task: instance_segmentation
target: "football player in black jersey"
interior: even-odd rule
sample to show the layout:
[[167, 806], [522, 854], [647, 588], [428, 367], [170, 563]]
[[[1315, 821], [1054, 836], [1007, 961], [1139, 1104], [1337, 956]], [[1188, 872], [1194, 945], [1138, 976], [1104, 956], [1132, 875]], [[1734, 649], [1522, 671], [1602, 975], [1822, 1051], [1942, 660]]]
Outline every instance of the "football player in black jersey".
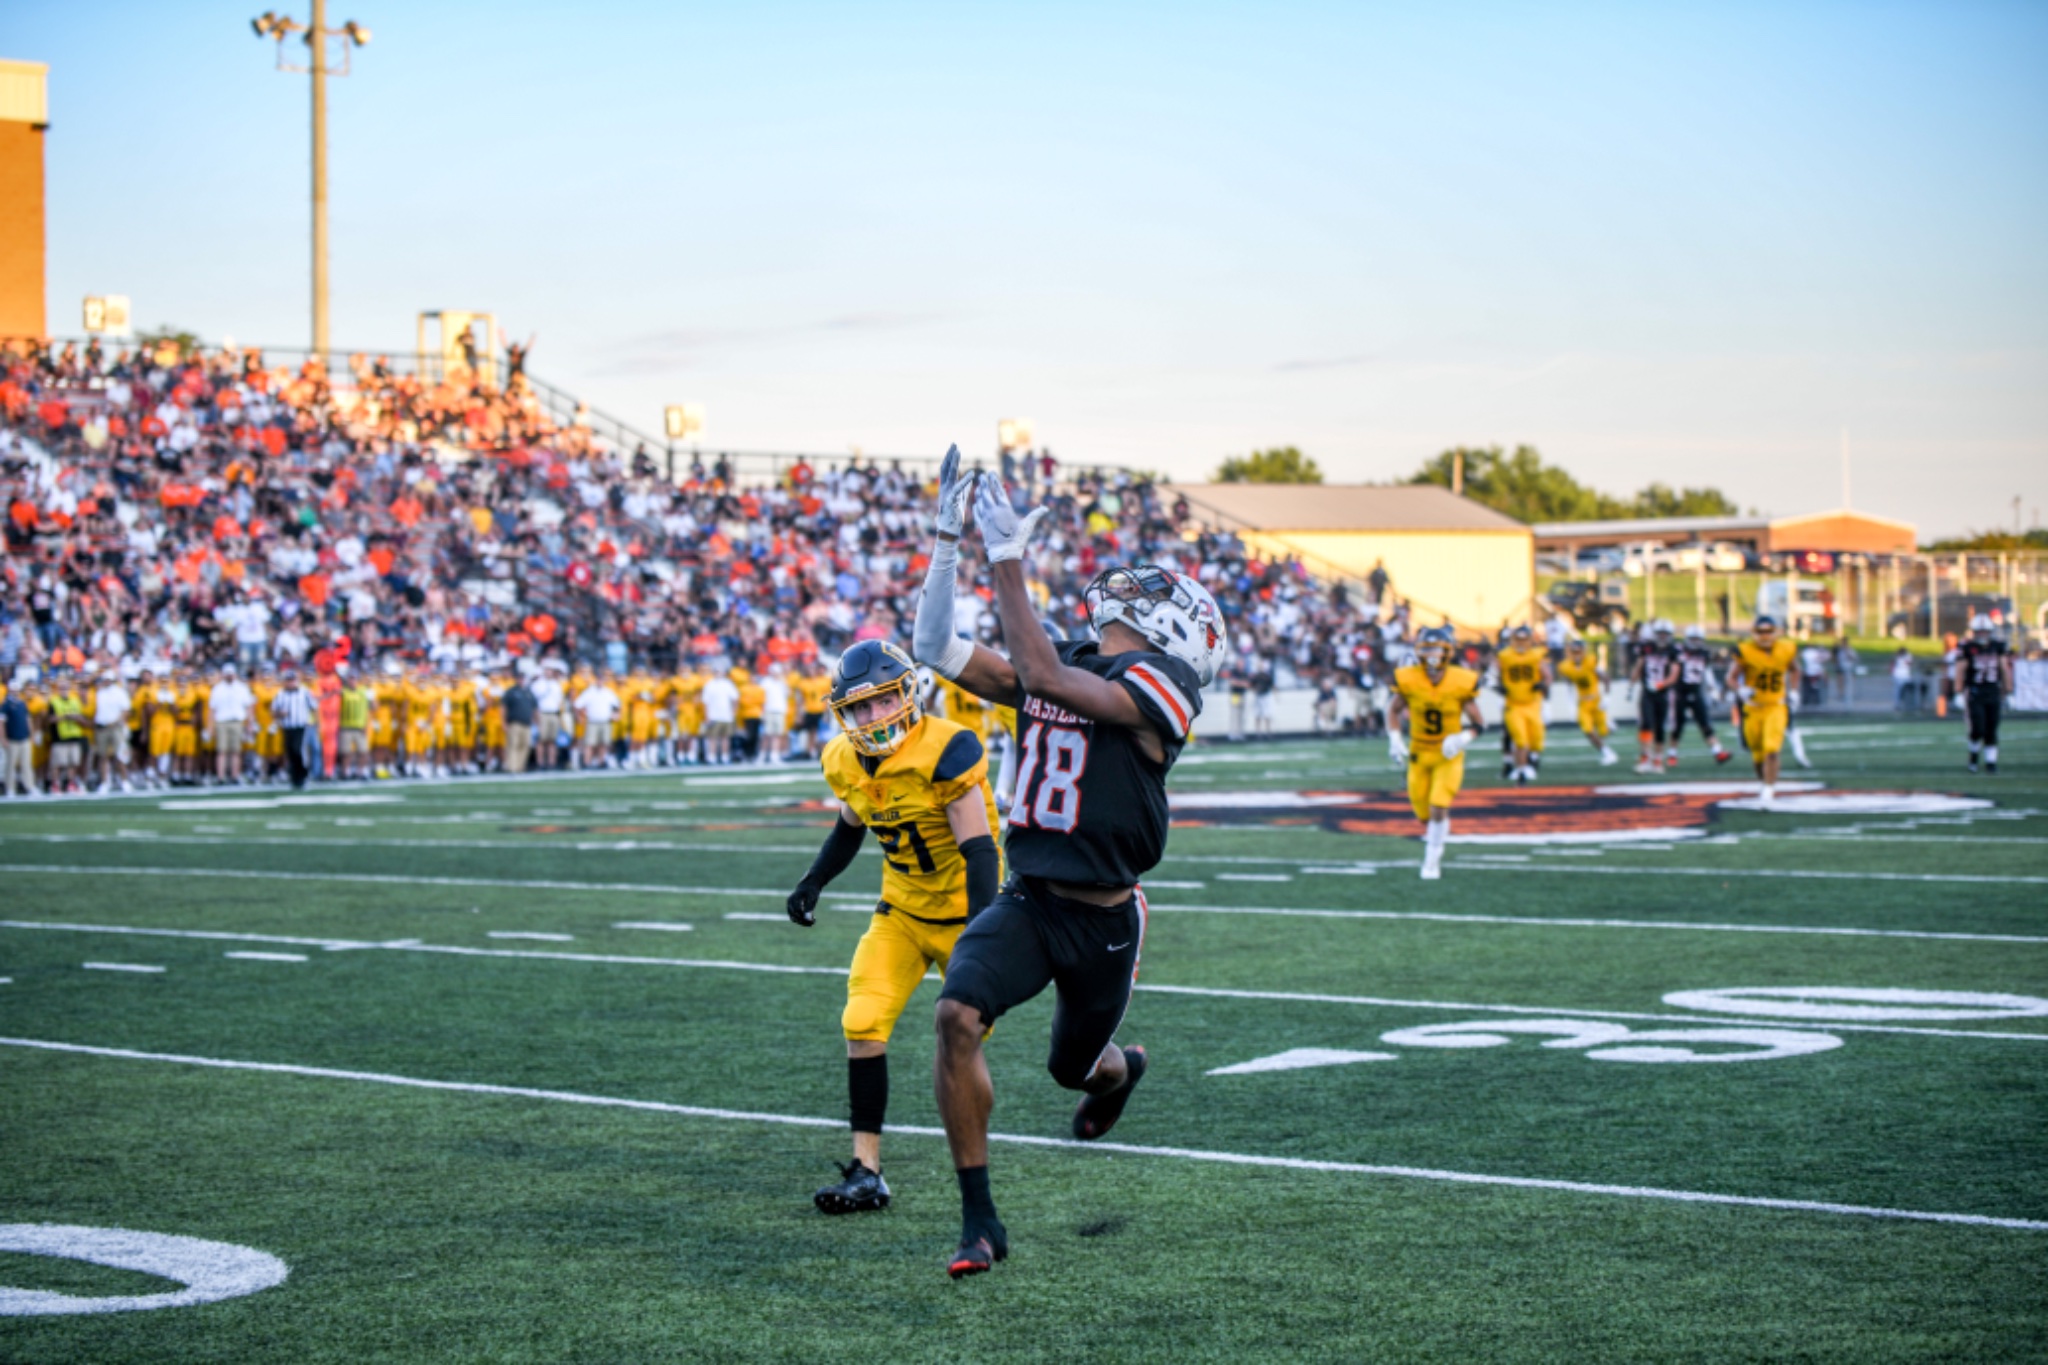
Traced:
[[[1113, 1042], [1130, 1000], [1145, 928], [1145, 902], [1137, 883], [1161, 858], [1169, 829], [1165, 779], [1187, 739], [1224, 651], [1224, 624], [1210, 594], [1188, 576], [1152, 565], [1109, 569], [1091, 583], [1085, 600], [1099, 641], [1052, 641], [1038, 624], [1021, 559], [1042, 507], [1019, 519], [1000, 480], [986, 474], [962, 475], [956, 447], [942, 463], [937, 538], [913, 637], [916, 657], [972, 694], [1018, 710], [1019, 765], [1003, 843], [1012, 877], [996, 898], [970, 920], [954, 947], [937, 1011], [935, 1086], [962, 1194], [963, 1227], [947, 1272], [956, 1278], [986, 1271], [1007, 1255], [1006, 1233], [991, 1199], [987, 1167], [987, 1127], [993, 1096], [981, 1040], [998, 1018], [1052, 986], [1057, 991], [1047, 1067], [1061, 1087], [1084, 1092], [1071, 1121], [1074, 1136], [1088, 1141], [1110, 1132], [1147, 1067], [1145, 1052]], [[958, 543], [971, 484], [976, 524], [989, 565], [1008, 658], [956, 636], [952, 619]]]
[[1651, 625], [1651, 641], [1638, 641], [1630, 681], [1638, 702], [1639, 760], [1633, 771], [1639, 774], [1655, 774], [1663, 771], [1665, 746], [1671, 719], [1671, 704], [1678, 675], [1678, 663], [1672, 646], [1672, 627], [1670, 621], [1658, 620]]
[[1686, 627], [1682, 643], [1678, 645], [1675, 656], [1677, 672], [1672, 726], [1665, 757], [1666, 767], [1675, 767], [1679, 757], [1679, 747], [1689, 717], [1695, 722], [1716, 763], [1725, 765], [1732, 757], [1718, 738], [1710, 716], [1710, 692], [1714, 670], [1714, 660], [1702, 626], [1695, 624]]
[[1988, 615], [1980, 613], [1971, 617], [1969, 637], [1961, 644], [1953, 669], [1953, 689], [1966, 697], [1968, 725], [1968, 771], [1979, 772], [1980, 757], [1988, 773], [1996, 774], [1998, 758], [1998, 732], [2005, 697], [2013, 690], [2014, 683], [2011, 659], [2004, 642], [1994, 637], [1994, 624]]

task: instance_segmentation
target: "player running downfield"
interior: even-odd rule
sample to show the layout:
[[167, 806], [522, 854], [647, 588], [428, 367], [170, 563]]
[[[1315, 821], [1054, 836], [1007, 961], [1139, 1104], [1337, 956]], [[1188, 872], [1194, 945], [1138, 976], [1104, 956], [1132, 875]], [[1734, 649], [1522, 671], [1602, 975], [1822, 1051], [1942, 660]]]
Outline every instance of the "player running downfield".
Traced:
[[1481, 678], [1473, 670], [1449, 664], [1454, 638], [1450, 629], [1436, 626], [1419, 634], [1416, 652], [1418, 662], [1396, 670], [1393, 696], [1387, 716], [1391, 751], [1406, 758], [1411, 806], [1424, 827], [1425, 853], [1420, 875], [1423, 880], [1439, 880], [1442, 854], [1448, 838], [1451, 806], [1463, 782], [1465, 748], [1485, 730], [1477, 701]]
[[1536, 780], [1546, 737], [1543, 710], [1553, 676], [1546, 649], [1536, 643], [1528, 625], [1517, 625], [1511, 633], [1509, 644], [1499, 651], [1496, 663], [1496, 682], [1505, 699], [1504, 726], [1511, 746], [1510, 771], [1503, 774], [1520, 785]]
[[1672, 692], [1678, 677], [1677, 662], [1672, 644], [1672, 626], [1668, 621], [1658, 620], [1652, 624], [1650, 643], [1638, 642], [1630, 679], [1638, 706], [1639, 761], [1633, 770], [1640, 774], [1655, 774], [1662, 771], [1671, 715]]
[[1671, 710], [1672, 726], [1665, 755], [1666, 767], [1675, 767], [1679, 758], [1679, 747], [1689, 717], [1694, 721], [1717, 764], [1725, 764], [1732, 756], [1722, 745], [1711, 722], [1709, 692], [1712, 685], [1713, 658], [1701, 625], [1695, 624], [1686, 627], [1683, 640], [1675, 649], [1676, 680]]
[[[1113, 1042], [1130, 1001], [1145, 930], [1145, 904], [1138, 883], [1162, 857], [1169, 829], [1165, 779], [1186, 741], [1225, 647], [1222, 618], [1208, 592], [1186, 575], [1151, 565], [1107, 569], [1086, 590], [1087, 614], [1101, 641], [1053, 641], [1040, 627], [1021, 561], [1043, 508], [1019, 518], [998, 478], [962, 475], [956, 447], [942, 462], [935, 544], [916, 623], [915, 652], [919, 660], [974, 695], [1018, 710], [1019, 761], [1004, 844], [1013, 877], [956, 942], [938, 1007], [935, 1085], [962, 1196], [962, 1231], [946, 1270], [955, 1278], [985, 1272], [1007, 1256], [1007, 1236], [990, 1194], [987, 1131], [993, 1091], [982, 1043], [985, 1031], [1007, 1012], [1053, 986], [1057, 993], [1047, 1066], [1058, 1085], [1083, 1092], [1071, 1123], [1073, 1136], [1088, 1141], [1110, 1132], [1147, 1067], [1145, 1051]], [[969, 487], [1010, 660], [954, 634], [958, 544]]]
[[1555, 671], [1558, 677], [1572, 684], [1576, 692], [1578, 725], [1598, 754], [1601, 766], [1611, 766], [1619, 760], [1606, 740], [1611, 726], [1604, 705], [1603, 692], [1607, 677], [1581, 638], [1573, 638], [1567, 644], [1565, 658], [1557, 664]]
[[1774, 618], [1760, 615], [1754, 623], [1752, 639], [1740, 643], [1725, 682], [1742, 709], [1742, 734], [1761, 784], [1760, 801], [1768, 807], [1774, 800], [1788, 716], [1787, 682], [1797, 649], [1794, 641], [1779, 636]]
[[2004, 641], [1995, 638], [1993, 621], [1981, 612], [1971, 617], [1969, 637], [1960, 645], [1953, 668], [1953, 689], [1965, 697], [1968, 723], [1968, 771], [1978, 773], [1980, 761], [1990, 775], [1998, 772], [1998, 735], [2005, 697], [2014, 690], [2013, 660]]
[[917, 699], [915, 665], [899, 648], [876, 640], [855, 644], [842, 655], [831, 681], [829, 704], [843, 726], [822, 753], [823, 774], [839, 803], [839, 816], [812, 866], [786, 900], [791, 920], [810, 928], [821, 891], [850, 866], [870, 829], [883, 847], [881, 898], [853, 957], [842, 1024], [847, 1050], [853, 1161], [840, 1167], [842, 1180], [814, 1193], [815, 1206], [829, 1215], [885, 1208], [891, 1197], [881, 1169], [880, 1144], [889, 1090], [886, 1049], [894, 1024], [932, 966], [945, 973], [961, 930], [996, 896], [1001, 861], [992, 836], [996, 814], [984, 746], [974, 731], [923, 712]]

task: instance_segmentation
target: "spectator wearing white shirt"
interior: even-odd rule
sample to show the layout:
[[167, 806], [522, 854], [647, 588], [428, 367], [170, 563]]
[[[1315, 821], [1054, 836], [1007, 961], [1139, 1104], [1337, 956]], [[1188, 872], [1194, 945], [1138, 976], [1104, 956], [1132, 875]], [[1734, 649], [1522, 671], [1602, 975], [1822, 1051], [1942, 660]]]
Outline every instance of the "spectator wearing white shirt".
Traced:
[[292, 622], [285, 625], [278, 633], [275, 644], [280, 662], [295, 665], [302, 663], [310, 649], [310, 641], [299, 629], [296, 623]]
[[612, 729], [621, 708], [620, 698], [611, 685], [613, 676], [608, 669], [577, 696], [575, 704], [584, 721], [584, 767], [594, 768], [605, 765], [612, 738]]
[[758, 751], [758, 762], [779, 762], [788, 756], [788, 716], [790, 692], [783, 664], [772, 664], [762, 681], [762, 738]]
[[739, 698], [738, 687], [725, 672], [714, 672], [706, 682], [700, 697], [704, 717], [703, 730], [707, 763], [724, 764], [730, 762], [730, 747]]
[[533, 679], [531, 686], [536, 700], [535, 761], [538, 768], [547, 769], [557, 766], [565, 692], [561, 676], [562, 667], [558, 661], [548, 660], [542, 663], [538, 676]]
[[212, 687], [208, 702], [216, 754], [216, 778], [222, 782], [242, 780], [244, 744], [255, 701], [252, 689], [239, 676], [234, 665], [226, 665], [221, 672], [221, 680]]
[[116, 672], [109, 670], [94, 689], [93, 714], [92, 765], [97, 770], [99, 790], [106, 791], [118, 780], [123, 790], [133, 791], [132, 784], [127, 775], [127, 751], [129, 736], [126, 722], [132, 706], [132, 697]]

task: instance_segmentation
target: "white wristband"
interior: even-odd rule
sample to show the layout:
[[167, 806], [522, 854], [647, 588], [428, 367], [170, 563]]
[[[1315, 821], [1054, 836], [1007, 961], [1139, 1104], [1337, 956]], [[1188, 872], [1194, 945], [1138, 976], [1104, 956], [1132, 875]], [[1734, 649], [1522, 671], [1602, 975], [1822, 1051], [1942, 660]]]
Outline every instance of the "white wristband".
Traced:
[[957, 679], [971, 661], [975, 647], [970, 640], [954, 636], [936, 660], [929, 664], [937, 674], [949, 680]]

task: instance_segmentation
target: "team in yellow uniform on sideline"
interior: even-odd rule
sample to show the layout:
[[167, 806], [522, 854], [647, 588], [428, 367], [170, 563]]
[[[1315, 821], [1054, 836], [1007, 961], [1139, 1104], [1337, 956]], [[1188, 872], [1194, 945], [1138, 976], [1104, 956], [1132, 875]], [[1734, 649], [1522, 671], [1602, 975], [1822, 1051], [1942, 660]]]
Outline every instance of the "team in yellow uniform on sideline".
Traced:
[[1610, 725], [1604, 704], [1603, 689], [1606, 679], [1604, 672], [1582, 639], [1574, 637], [1566, 644], [1566, 657], [1555, 666], [1555, 676], [1575, 686], [1578, 726], [1598, 753], [1601, 766], [1610, 766], [1618, 762], [1618, 757], [1607, 743]]
[[1774, 800], [1789, 713], [1787, 685], [1798, 648], [1792, 640], [1780, 636], [1774, 618], [1760, 615], [1754, 623], [1752, 638], [1740, 644], [1727, 674], [1727, 685], [1742, 709], [1742, 734], [1761, 784], [1761, 801], [1768, 807]]
[[1505, 699], [1504, 726], [1510, 747], [1502, 776], [1519, 784], [1535, 781], [1546, 739], [1543, 710], [1553, 676], [1545, 648], [1535, 644], [1529, 626], [1517, 625], [1511, 633], [1509, 644], [1500, 650], [1496, 662], [1496, 682]]
[[1416, 817], [1425, 824], [1425, 854], [1420, 876], [1427, 881], [1439, 879], [1442, 854], [1448, 838], [1451, 806], [1463, 783], [1465, 747], [1484, 730], [1477, 699], [1481, 678], [1472, 670], [1449, 663], [1454, 636], [1446, 627], [1424, 630], [1418, 638], [1417, 663], [1397, 669], [1388, 717], [1391, 752], [1406, 759], [1408, 792]]
[[854, 1160], [840, 1167], [841, 1181], [816, 1192], [813, 1203], [826, 1214], [843, 1214], [887, 1207], [891, 1194], [881, 1174], [880, 1141], [888, 1094], [886, 1051], [893, 1026], [931, 967], [946, 971], [955, 942], [970, 918], [996, 897], [1002, 863], [992, 835], [997, 816], [984, 745], [974, 729], [924, 712], [915, 664], [900, 648], [876, 640], [850, 646], [835, 669], [828, 701], [843, 730], [825, 746], [821, 767], [840, 812], [813, 865], [787, 899], [787, 913], [798, 925], [811, 926], [822, 889], [850, 866], [869, 829], [876, 834], [884, 855], [881, 898], [853, 956], [841, 1026], [847, 1043], [849, 1096]]

